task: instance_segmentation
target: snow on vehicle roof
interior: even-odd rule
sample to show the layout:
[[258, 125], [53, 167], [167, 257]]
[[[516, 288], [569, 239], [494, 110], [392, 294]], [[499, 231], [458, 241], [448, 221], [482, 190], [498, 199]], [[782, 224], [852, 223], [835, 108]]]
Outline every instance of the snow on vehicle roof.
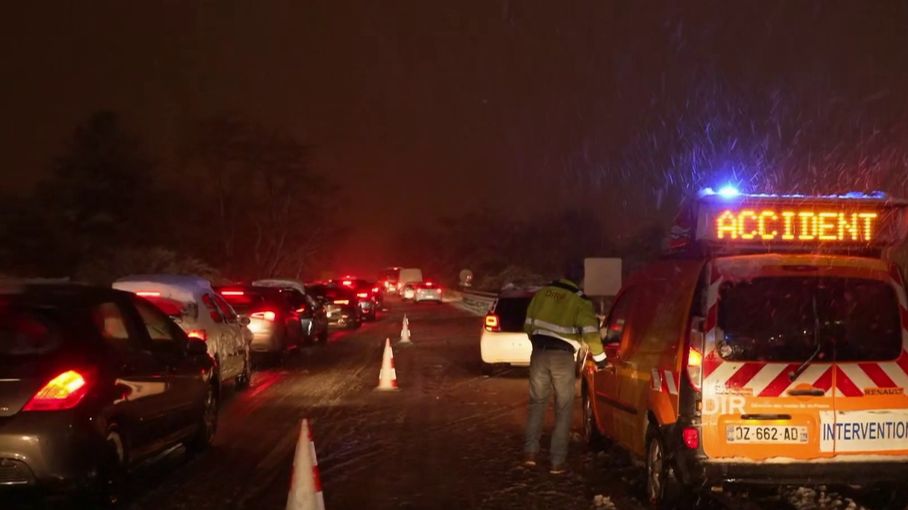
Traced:
[[250, 284], [253, 286], [262, 287], [292, 288], [304, 294], [306, 293], [305, 286], [300, 281], [293, 279], [283, 279], [278, 278], [274, 279], [263, 279], [254, 281]]
[[114, 282], [112, 288], [136, 293], [145, 292], [157, 292], [161, 296], [183, 302], [194, 302], [198, 296], [214, 292], [210, 282], [206, 279], [196, 276], [184, 275], [153, 274], [155, 275], [132, 275], [121, 278]]
[[[880, 191], [874, 191], [869, 193], [859, 192], [849, 192], [841, 194], [821, 195], [791, 194], [749, 193], [742, 193], [734, 195], [733, 199], [738, 200], [745, 198], [769, 198], [792, 199], [802, 199], [806, 200], [813, 199], [826, 199], [835, 200], [839, 199], [856, 200], [871, 200], [876, 201], [893, 199], [887, 193]], [[698, 195], [700, 198], [714, 196], [721, 196], [721, 194], [711, 188], [703, 188]]]

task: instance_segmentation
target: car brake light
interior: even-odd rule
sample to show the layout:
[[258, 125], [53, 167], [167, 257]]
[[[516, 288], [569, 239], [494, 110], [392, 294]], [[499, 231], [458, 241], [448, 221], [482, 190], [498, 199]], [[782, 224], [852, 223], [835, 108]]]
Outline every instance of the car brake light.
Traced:
[[160, 297], [160, 292], [154, 291], [138, 291], [135, 295], [142, 297]]
[[349, 304], [349, 300], [334, 300], [333, 303], [339, 305], [347, 305]]
[[434, 284], [430, 281], [428, 281], [423, 284], [427, 287], [432, 287], [433, 285]]
[[365, 292], [359, 292], [361, 293], [357, 293], [357, 297], [360, 298], [367, 298], [369, 297], [369, 293]]
[[244, 296], [245, 292], [241, 290], [226, 290], [221, 292], [221, 295], [226, 296]]
[[303, 314], [306, 313], [307, 309], [306, 306], [301, 306], [295, 310], [295, 313], [299, 314]]
[[485, 330], [492, 332], [500, 332], [500, 324], [499, 317], [494, 314], [490, 314], [485, 316]]
[[187, 332], [187, 336], [191, 338], [195, 338], [203, 341], [207, 341], [207, 334], [206, 330], [202, 329], [192, 329]]
[[374, 294], [380, 293], [379, 292], [379, 287], [375, 287], [370, 291]]
[[693, 427], [688, 427], [682, 430], [682, 437], [685, 445], [690, 449], [697, 449], [699, 446], [699, 430]]
[[353, 283], [352, 280], [343, 280], [342, 283], [343, 286], [347, 286], [348, 287], [352, 286]]
[[80, 372], [73, 370], [68, 370], [54, 377], [39, 390], [23, 408], [24, 411], [53, 411], [70, 409], [76, 406], [86, 395], [88, 391], [88, 385], [86, 379]]
[[268, 310], [263, 311], [252, 313], [250, 317], [252, 318], [265, 320], [268, 321], [274, 321], [276, 318], [276, 312]]

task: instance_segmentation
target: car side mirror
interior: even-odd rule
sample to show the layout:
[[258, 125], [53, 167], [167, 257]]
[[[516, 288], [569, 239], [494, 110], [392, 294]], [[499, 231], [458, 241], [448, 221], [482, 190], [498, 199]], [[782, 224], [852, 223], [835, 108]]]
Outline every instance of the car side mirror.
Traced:
[[239, 318], [239, 323], [243, 326], [247, 326], [251, 323], [251, 319], [249, 317], [244, 315], [240, 315]]
[[204, 341], [192, 338], [190, 338], [187, 344], [186, 350], [188, 355], [192, 356], [196, 356], [207, 355], [208, 350], [207, 345]]

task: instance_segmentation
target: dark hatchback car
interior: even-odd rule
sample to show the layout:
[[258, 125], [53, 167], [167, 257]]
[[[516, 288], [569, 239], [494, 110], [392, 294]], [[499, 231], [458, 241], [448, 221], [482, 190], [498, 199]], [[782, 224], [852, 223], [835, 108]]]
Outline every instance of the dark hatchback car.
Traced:
[[360, 328], [362, 321], [362, 312], [358, 304], [358, 299], [352, 289], [338, 285], [333, 284], [311, 284], [306, 286], [307, 294], [314, 296], [324, 303], [329, 326], [350, 329]]
[[203, 341], [191, 340], [176, 324], [146, 300], [122, 291], [73, 285], [27, 285], [0, 289], [0, 497], [19, 488], [35, 488], [40, 495], [78, 495], [106, 503], [117, 499], [128, 468], [181, 442], [195, 450], [207, 448], [216, 430], [218, 394], [213, 364]]
[[367, 280], [355, 278], [341, 280], [341, 285], [354, 291], [361, 314], [364, 320], [373, 321], [377, 319], [378, 311], [383, 308], [383, 297], [377, 284]]

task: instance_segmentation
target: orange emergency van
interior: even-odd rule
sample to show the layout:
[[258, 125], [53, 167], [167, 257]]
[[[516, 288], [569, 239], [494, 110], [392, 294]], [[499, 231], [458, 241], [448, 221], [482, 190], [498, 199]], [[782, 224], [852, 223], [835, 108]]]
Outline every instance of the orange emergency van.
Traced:
[[604, 325], [604, 343], [610, 365], [598, 372], [590, 361], [585, 365], [582, 382], [585, 435], [592, 442], [605, 436], [645, 462], [647, 496], [653, 505], [674, 508], [701, 489], [733, 483], [846, 483], [853, 484], [904, 483], [908, 478], [908, 309], [903, 277], [897, 267], [884, 259], [888, 249], [902, 242], [906, 235], [905, 205], [882, 194], [823, 197], [760, 195], [722, 195], [706, 191], [678, 219], [667, 255], [632, 276], [623, 286]]

